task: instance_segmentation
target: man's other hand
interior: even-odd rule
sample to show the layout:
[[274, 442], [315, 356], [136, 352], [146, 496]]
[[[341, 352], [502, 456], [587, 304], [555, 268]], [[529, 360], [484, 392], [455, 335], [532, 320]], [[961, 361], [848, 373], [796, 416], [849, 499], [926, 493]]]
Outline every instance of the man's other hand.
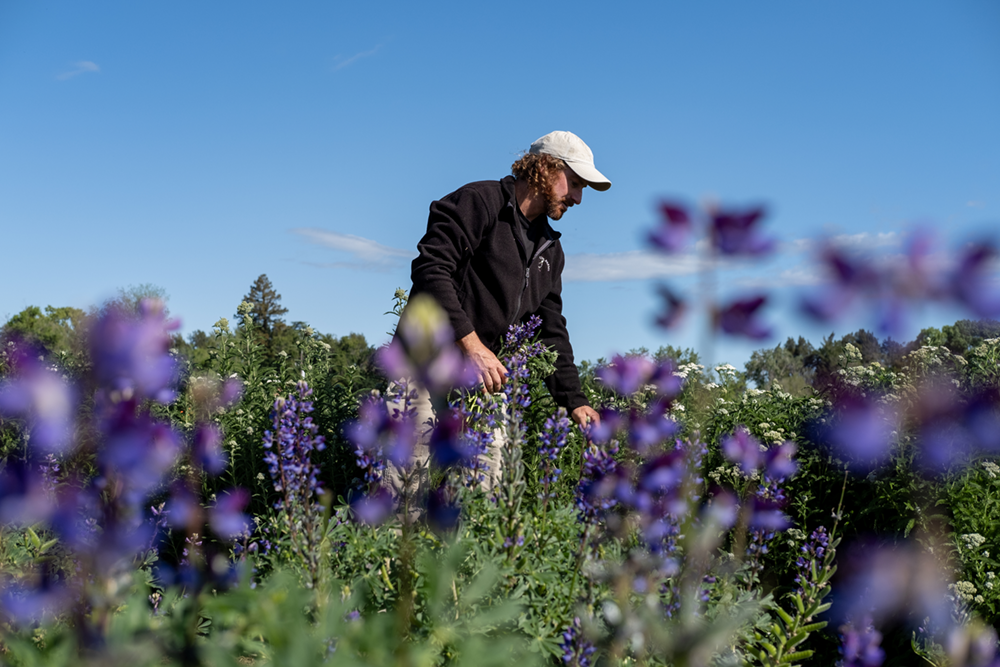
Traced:
[[463, 352], [475, 369], [486, 392], [493, 393], [500, 391], [508, 373], [506, 369], [493, 352], [482, 343], [474, 331], [457, 341], [457, 345]]
[[584, 405], [577, 408], [572, 411], [571, 416], [574, 422], [582, 427], [593, 425], [595, 426], [600, 424], [600, 414], [588, 405]]

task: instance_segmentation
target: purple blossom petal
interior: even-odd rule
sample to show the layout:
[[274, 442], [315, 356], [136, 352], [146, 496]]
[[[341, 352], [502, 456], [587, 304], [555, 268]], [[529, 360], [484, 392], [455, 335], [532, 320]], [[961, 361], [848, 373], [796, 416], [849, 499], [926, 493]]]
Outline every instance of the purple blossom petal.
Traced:
[[665, 329], [670, 329], [679, 324], [685, 313], [687, 306], [685, 301], [680, 295], [663, 285], [657, 286], [657, 291], [663, 302], [663, 310], [657, 317], [655, 322], [658, 327]]
[[743, 255], [756, 256], [768, 253], [772, 250], [775, 244], [773, 239], [761, 237], [757, 228], [757, 223], [763, 218], [764, 208], [755, 208], [744, 211], [718, 211], [711, 215], [710, 235], [713, 245], [722, 255]]
[[797, 445], [791, 441], [786, 441], [780, 445], [769, 448], [765, 455], [765, 461], [764, 465], [767, 476], [772, 479], [778, 480], [790, 477], [795, 474], [798, 468], [798, 464], [793, 458], [797, 450]]
[[209, 523], [213, 531], [223, 538], [232, 540], [244, 533], [249, 533], [250, 525], [250, 517], [243, 512], [249, 502], [249, 493], [244, 489], [235, 489], [230, 492], [221, 494], [216, 503], [209, 511]]
[[728, 460], [739, 464], [744, 473], [749, 475], [760, 469], [764, 458], [759, 443], [744, 426], [738, 426], [733, 435], [724, 437], [721, 443], [723, 453]]
[[360, 522], [370, 526], [376, 526], [382, 523], [389, 515], [393, 508], [393, 495], [383, 488], [378, 488], [374, 492], [360, 497], [350, 505], [356, 519]]
[[687, 211], [683, 206], [670, 202], [661, 202], [660, 208], [662, 224], [649, 234], [648, 240], [655, 247], [669, 253], [680, 251], [686, 244], [692, 232], [692, 221]]
[[757, 340], [768, 338], [771, 334], [771, 329], [756, 319], [757, 311], [766, 303], [767, 299], [763, 294], [758, 296], [737, 300], [717, 310], [714, 318], [717, 328], [728, 334], [742, 336]]

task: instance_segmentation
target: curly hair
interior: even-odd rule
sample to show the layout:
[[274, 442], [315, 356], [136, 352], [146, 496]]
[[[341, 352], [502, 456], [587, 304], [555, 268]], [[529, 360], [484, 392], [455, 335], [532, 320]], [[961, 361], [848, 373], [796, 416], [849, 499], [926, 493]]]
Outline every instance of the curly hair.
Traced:
[[533, 192], [547, 196], [550, 192], [552, 187], [551, 180], [559, 171], [567, 167], [566, 163], [562, 160], [547, 154], [536, 154], [526, 153], [512, 165], [511, 171], [516, 179], [525, 181]]

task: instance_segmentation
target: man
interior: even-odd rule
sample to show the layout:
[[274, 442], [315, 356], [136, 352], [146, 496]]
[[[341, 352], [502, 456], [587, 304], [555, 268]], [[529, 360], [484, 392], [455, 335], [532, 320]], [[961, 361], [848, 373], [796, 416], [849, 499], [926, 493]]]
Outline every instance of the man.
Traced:
[[586, 186], [603, 192], [612, 186], [609, 180], [595, 168], [592, 151], [580, 138], [569, 132], [555, 131], [536, 140], [525, 155], [512, 165], [512, 175], [497, 181], [473, 182], [431, 204], [426, 234], [418, 244], [419, 256], [412, 262], [412, 297], [428, 293], [446, 312], [456, 335], [456, 342], [474, 368], [486, 392], [497, 392], [504, 382], [508, 372], [496, 356], [507, 328], [537, 314], [542, 320], [540, 339], [557, 351], [556, 371], [546, 382], [558, 406], [566, 407], [576, 424], [598, 423], [599, 416], [583, 395], [562, 310], [561, 278], [565, 257], [559, 241], [560, 233], [553, 230], [547, 219], [558, 221], [570, 207], [580, 204]]

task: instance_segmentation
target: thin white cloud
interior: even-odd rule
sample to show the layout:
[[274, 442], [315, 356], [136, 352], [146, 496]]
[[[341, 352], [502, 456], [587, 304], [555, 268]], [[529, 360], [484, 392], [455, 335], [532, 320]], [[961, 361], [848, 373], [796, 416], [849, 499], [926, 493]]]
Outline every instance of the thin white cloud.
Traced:
[[305, 238], [310, 243], [349, 254], [353, 259], [349, 261], [315, 264], [324, 267], [338, 267], [384, 269], [397, 266], [416, 255], [415, 251], [404, 250], [384, 245], [362, 237], [315, 228], [296, 228], [289, 231]]
[[60, 74], [55, 77], [59, 80], [66, 80], [81, 74], [88, 73], [95, 73], [100, 71], [100, 67], [96, 63], [89, 61], [80, 61], [72, 64], [73, 69], [67, 71]]
[[699, 259], [691, 254], [669, 256], [649, 251], [629, 251], [625, 252], [601, 254], [585, 253], [567, 255], [562, 279], [566, 282], [609, 282], [681, 276], [696, 273], [700, 265]]
[[972, 200], [967, 202], [966, 206], [973, 208], [984, 208], [984, 202], [976, 200]]
[[351, 65], [361, 59], [374, 55], [382, 48], [382, 44], [379, 44], [372, 49], [358, 53], [347, 58], [338, 55], [334, 57], [333, 71], [337, 71], [345, 68]]
[[897, 246], [903, 241], [903, 235], [898, 232], [881, 232], [874, 234], [867, 232], [862, 232], [859, 234], [840, 234], [829, 238], [830, 243], [838, 247], [847, 250], [854, 248], [883, 248], [887, 246]]

